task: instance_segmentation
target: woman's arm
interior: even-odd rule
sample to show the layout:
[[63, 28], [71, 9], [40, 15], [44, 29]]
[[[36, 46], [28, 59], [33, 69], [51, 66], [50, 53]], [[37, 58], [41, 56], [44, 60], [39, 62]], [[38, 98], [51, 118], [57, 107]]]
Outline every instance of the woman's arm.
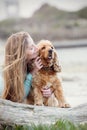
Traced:
[[32, 83], [32, 74], [30, 72], [28, 75], [27, 73], [26, 80], [24, 82], [24, 87], [25, 97], [24, 95], [25, 99], [28, 95], [29, 94]]
[[33, 70], [32, 69], [32, 73], [31, 71], [27, 76], [25, 81], [24, 82], [24, 86], [25, 98], [28, 96], [32, 83], [32, 76], [35, 75], [36, 72], [42, 68], [42, 66], [41, 59], [38, 57], [37, 57], [34, 62], [35, 66]]

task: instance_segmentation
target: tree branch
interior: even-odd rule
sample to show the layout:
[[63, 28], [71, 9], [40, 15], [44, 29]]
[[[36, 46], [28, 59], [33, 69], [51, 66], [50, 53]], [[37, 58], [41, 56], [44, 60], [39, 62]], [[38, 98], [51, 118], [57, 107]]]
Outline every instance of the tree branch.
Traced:
[[15, 124], [22, 125], [26, 124], [27, 125], [34, 123], [35, 124], [40, 124], [38, 123], [45, 124], [52, 124], [56, 122], [57, 121], [62, 118], [62, 119], [66, 119], [72, 121], [74, 123], [80, 123], [87, 122], [87, 103], [85, 104], [83, 104], [73, 108], [61, 108], [53, 107], [39, 106], [25, 105], [27, 104], [16, 103], [6, 100], [0, 99], [0, 124], [13, 125]]

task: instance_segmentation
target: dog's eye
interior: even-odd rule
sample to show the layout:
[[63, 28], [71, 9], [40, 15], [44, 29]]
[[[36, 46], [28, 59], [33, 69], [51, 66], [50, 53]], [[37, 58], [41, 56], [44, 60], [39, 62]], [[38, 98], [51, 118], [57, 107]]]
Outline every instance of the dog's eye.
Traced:
[[54, 48], [52, 47], [51, 47], [52, 49]]
[[46, 48], [44, 47], [42, 47], [42, 50]]

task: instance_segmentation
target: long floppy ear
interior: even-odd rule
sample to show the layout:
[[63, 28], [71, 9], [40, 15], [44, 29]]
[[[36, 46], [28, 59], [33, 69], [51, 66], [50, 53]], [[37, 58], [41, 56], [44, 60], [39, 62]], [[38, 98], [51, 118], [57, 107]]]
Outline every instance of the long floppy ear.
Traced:
[[56, 72], [61, 72], [61, 66], [59, 64], [58, 57], [55, 49], [54, 52], [54, 59], [53, 66], [53, 70]]

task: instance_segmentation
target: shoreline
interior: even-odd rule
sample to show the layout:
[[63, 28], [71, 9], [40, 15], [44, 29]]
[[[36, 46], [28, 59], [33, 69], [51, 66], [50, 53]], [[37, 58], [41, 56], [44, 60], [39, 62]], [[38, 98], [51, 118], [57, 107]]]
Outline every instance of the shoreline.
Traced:
[[[64, 48], [68, 49], [69, 48], [76, 48], [83, 47], [87, 47], [87, 39], [78, 39], [74, 40], [76, 39], [72, 40], [74, 39], [71, 40], [67, 39], [63, 40], [65, 39], [61, 40], [53, 41], [49, 39], [46, 39], [52, 41], [53, 44], [55, 48], [61, 49]], [[0, 46], [2, 46], [4, 47], [5, 44], [7, 39], [1, 39], [0, 37]], [[0, 47], [0, 48], [1, 48], [2, 47]]]
[[53, 43], [56, 49], [57, 48], [59, 49], [66, 48], [64, 49], [73, 48], [86, 47], [87, 47], [87, 39], [79, 39], [77, 40], [68, 40], [54, 41]]

